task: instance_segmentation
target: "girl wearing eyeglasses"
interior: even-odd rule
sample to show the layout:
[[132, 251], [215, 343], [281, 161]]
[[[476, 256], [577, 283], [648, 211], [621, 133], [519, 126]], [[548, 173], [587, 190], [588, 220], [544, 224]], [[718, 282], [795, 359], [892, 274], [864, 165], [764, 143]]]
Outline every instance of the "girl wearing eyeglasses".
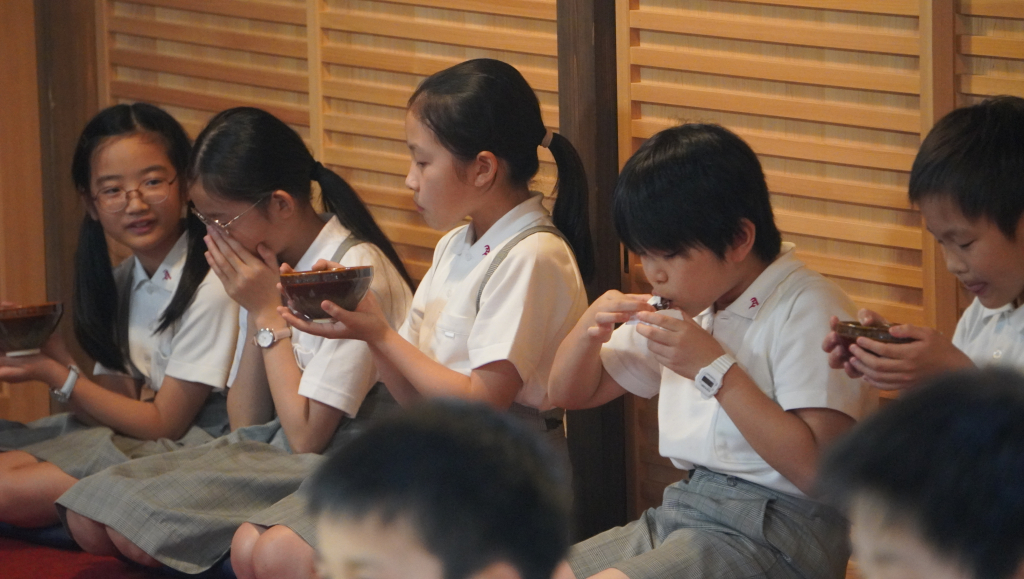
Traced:
[[[197, 139], [187, 175], [195, 212], [208, 226], [206, 259], [232, 298], [242, 307], [234, 376], [229, 380], [228, 411], [234, 433], [203, 446], [122, 464], [80, 482], [59, 499], [73, 537], [85, 550], [102, 555], [122, 555], [147, 566], [165, 565], [193, 575], [214, 566], [232, 547], [232, 535], [248, 520], [253, 533], [271, 538], [282, 533], [284, 521], [273, 505], [295, 492], [323, 458], [319, 455], [346, 442], [374, 415], [397, 406], [384, 386], [376, 383], [377, 372], [368, 345], [359, 340], [333, 340], [290, 329], [276, 309], [283, 303], [277, 285], [281, 271], [312, 269], [320, 261], [329, 259], [347, 267], [373, 265], [374, 276], [371, 288], [391, 325], [397, 327], [405, 317], [412, 300], [409, 278], [396, 252], [355, 192], [341, 177], [314, 160], [298, 133], [271, 114], [255, 108], [236, 108], [217, 114]], [[311, 184], [317, 182], [327, 213], [320, 214], [313, 206]]]
[[[182, 183], [191, 147], [183, 128], [169, 114], [150, 104], [110, 106], [91, 120], [84, 129], [73, 158], [72, 177], [87, 207], [76, 254], [73, 317], [75, 334], [83, 350], [96, 361], [92, 379], [78, 368], [56, 334], [39, 355], [19, 357], [0, 356], [0, 382], [40, 381], [48, 385], [57, 400], [70, 403], [71, 413], [48, 417], [27, 425], [0, 422], [0, 475], [0, 521], [23, 527], [43, 527], [59, 522], [53, 502], [79, 479], [130, 459], [206, 442], [227, 431], [224, 395], [211, 393], [226, 385], [237, 333], [237, 308], [204, 258], [206, 226], [185, 211], [188, 201]], [[130, 257], [112, 268], [107, 237], [132, 251]]]

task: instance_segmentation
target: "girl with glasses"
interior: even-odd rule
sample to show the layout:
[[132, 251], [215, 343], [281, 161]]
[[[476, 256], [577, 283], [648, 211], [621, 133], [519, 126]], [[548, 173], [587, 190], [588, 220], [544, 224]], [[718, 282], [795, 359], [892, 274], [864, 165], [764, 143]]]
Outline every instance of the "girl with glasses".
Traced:
[[[0, 382], [42, 381], [60, 401], [70, 403], [71, 413], [52, 416], [29, 424], [0, 423], [0, 476], [0, 521], [23, 527], [43, 527], [59, 522], [54, 500], [81, 478], [133, 458], [204, 443], [227, 431], [224, 396], [212, 393], [226, 385], [237, 333], [237, 308], [204, 258], [206, 227], [186, 210], [188, 199], [182, 183], [192, 145], [183, 129], [169, 114], [151, 105], [141, 103], [109, 107], [92, 119], [83, 130], [73, 159], [71, 176], [87, 207], [76, 254], [73, 317], [75, 334], [83, 350], [96, 361], [92, 379], [76, 367], [57, 333], [38, 356], [0, 357]], [[116, 267], [111, 265], [108, 238], [131, 250], [131, 256]]]
[[[308, 270], [327, 258], [349, 267], [369, 265], [375, 269], [371, 289], [390, 324], [399, 325], [411, 303], [410, 281], [398, 255], [355, 192], [340, 176], [316, 162], [295, 130], [263, 110], [238, 107], [216, 115], [197, 139], [187, 173], [194, 214], [208, 225], [206, 260], [240, 308], [238, 341], [228, 397], [232, 434], [199, 447], [126, 463], [79, 482], [58, 501], [73, 536], [82, 547], [95, 554], [122, 555], [148, 566], [166, 565], [192, 575], [214, 566], [232, 547], [232, 535], [246, 520], [256, 536], [273, 540], [290, 521], [275, 504], [293, 493], [322, 460], [321, 454], [346, 442], [375, 414], [395, 406], [386, 388], [376, 384], [377, 371], [367, 344], [356, 340], [332, 340], [291, 329], [276, 309], [282, 302], [277, 286], [280, 272]], [[326, 213], [318, 213], [313, 204], [312, 184], [318, 183]]]

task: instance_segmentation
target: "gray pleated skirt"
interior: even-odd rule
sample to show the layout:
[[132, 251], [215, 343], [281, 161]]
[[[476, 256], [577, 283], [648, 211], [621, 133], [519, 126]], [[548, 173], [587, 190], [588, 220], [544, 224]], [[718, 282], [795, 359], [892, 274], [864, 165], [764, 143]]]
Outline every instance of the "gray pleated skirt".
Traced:
[[[306, 538], [313, 524], [306, 515], [304, 502], [295, 493], [325, 458], [318, 454], [292, 454], [277, 419], [267, 424], [242, 428], [228, 435], [196, 447], [126, 462], [81, 480], [57, 500], [58, 512], [65, 523], [68, 509], [106, 525], [120, 533], [157, 560], [173, 569], [190, 574], [201, 573], [218, 563], [229, 551], [232, 538], [240, 524], [247, 522], [268, 526], [284, 524]], [[359, 433], [369, 421], [398, 407], [385, 388], [378, 383], [362, 404], [357, 418], [343, 421], [325, 452], [341, 447]]]
[[0, 451], [21, 450], [42, 461], [50, 462], [72, 477], [81, 479], [110, 467], [135, 459], [157, 455], [206, 443], [226, 433], [228, 429], [225, 396], [220, 393], [212, 393], [197, 417], [196, 423], [178, 440], [162, 439], [146, 441], [118, 434], [108, 427], [86, 425], [69, 413], [57, 414], [26, 424], [0, 420]]

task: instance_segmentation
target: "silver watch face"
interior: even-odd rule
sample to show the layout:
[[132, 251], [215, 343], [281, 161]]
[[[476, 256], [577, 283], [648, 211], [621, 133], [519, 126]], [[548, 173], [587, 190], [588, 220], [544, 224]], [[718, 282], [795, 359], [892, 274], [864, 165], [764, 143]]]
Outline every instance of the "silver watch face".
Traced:
[[264, 328], [259, 330], [255, 336], [257, 345], [263, 348], [267, 348], [274, 344], [275, 340], [274, 332], [272, 330]]

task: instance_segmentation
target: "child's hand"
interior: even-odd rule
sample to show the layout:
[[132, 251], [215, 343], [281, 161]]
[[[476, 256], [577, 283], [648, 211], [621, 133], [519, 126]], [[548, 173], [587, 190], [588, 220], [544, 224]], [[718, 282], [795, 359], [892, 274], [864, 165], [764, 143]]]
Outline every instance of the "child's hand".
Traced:
[[652, 296], [648, 294], [624, 294], [615, 290], [610, 290], [595, 300], [583, 315], [580, 322], [586, 322], [587, 332], [590, 337], [604, 343], [609, 340], [616, 324], [626, 323], [633, 316], [642, 311], [651, 312], [655, 311], [654, 307], [647, 303]]
[[322, 302], [321, 307], [333, 318], [333, 322], [312, 322], [299, 317], [286, 307], [278, 307], [278, 312], [292, 327], [310, 334], [333, 339], [356, 339], [371, 343], [381, 340], [391, 328], [371, 289], [360, 302], [355, 311], [348, 311], [327, 300]]
[[890, 327], [889, 332], [896, 338], [912, 338], [913, 342], [902, 344], [883, 343], [862, 337], [858, 338], [856, 343], [849, 346], [851, 357], [848, 362], [870, 384], [880, 389], [893, 390], [911, 387], [930, 377], [939, 373], [973, 366], [973, 362], [947, 338], [934, 329], [906, 324]]
[[637, 333], [649, 339], [648, 347], [659, 363], [685, 378], [693, 379], [699, 371], [725, 353], [724, 349], [718, 341], [685, 313], [680, 312], [681, 320], [659, 312], [644, 312], [637, 313], [638, 319], [645, 324], [637, 326]]
[[[831, 330], [826, 336], [822, 344], [822, 348], [828, 355], [828, 365], [834, 369], [843, 369], [850, 378], [861, 378], [862, 374], [849, 362], [852, 356], [844, 341], [836, 331], [839, 320], [836, 316], [831, 316], [830, 321]], [[871, 326], [887, 324], [886, 320], [880, 315], [868, 309], [860, 309], [857, 315], [858, 322], [863, 325]]]
[[220, 279], [228, 295], [247, 311], [254, 320], [275, 311], [281, 303], [277, 288], [279, 266], [275, 254], [262, 244], [256, 247], [260, 256], [253, 255], [234, 239], [222, 233], [216, 228], [210, 228], [205, 239], [207, 246], [206, 258], [214, 272]]
[[0, 354], [0, 382], [18, 383], [35, 380], [41, 381], [51, 384], [63, 382], [67, 375], [67, 367], [61, 364], [44, 354], [35, 354], [26, 356], [10, 357]]

